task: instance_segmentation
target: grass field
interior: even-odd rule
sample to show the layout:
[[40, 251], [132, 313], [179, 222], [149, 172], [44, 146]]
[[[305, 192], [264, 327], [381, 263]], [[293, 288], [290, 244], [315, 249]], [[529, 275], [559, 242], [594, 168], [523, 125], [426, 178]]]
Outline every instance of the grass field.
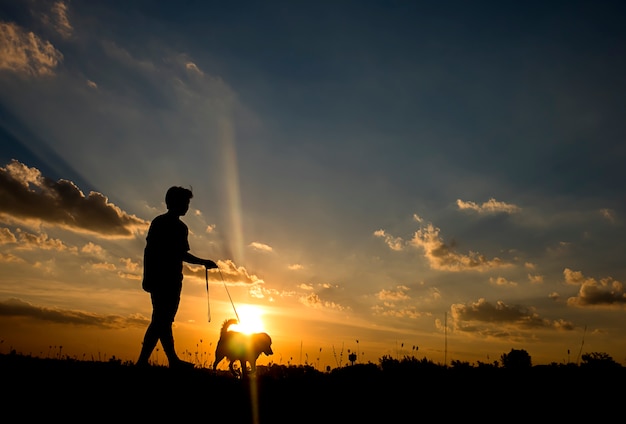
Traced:
[[256, 376], [242, 380], [224, 372], [217, 373], [201, 368], [178, 372], [164, 367], [139, 368], [116, 361], [105, 362], [39, 358], [12, 354], [0, 356], [3, 396], [2, 408], [4, 416], [30, 422], [55, 421], [66, 422], [141, 422], [156, 421], [242, 423], [407, 423], [469, 420], [483, 422], [611, 422], [618, 419], [624, 399], [625, 368], [598, 369], [573, 366], [538, 366], [515, 370], [493, 367], [443, 367], [421, 360], [393, 361], [384, 368], [377, 364], [355, 364], [323, 373], [306, 366], [272, 366], [259, 368]]

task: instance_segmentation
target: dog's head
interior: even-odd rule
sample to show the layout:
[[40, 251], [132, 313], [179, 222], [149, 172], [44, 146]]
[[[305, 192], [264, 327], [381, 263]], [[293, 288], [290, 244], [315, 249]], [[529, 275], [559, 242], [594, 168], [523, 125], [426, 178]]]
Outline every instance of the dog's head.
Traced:
[[263, 353], [268, 356], [273, 354], [271, 346], [272, 342], [271, 337], [266, 333], [257, 333], [252, 335], [254, 350], [259, 354]]

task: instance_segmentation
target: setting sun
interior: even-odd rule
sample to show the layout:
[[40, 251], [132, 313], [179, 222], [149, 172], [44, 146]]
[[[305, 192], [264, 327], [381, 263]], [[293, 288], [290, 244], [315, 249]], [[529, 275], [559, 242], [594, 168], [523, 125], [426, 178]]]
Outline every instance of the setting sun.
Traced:
[[237, 309], [237, 314], [239, 319], [239, 323], [230, 327], [230, 330], [242, 332], [248, 334], [264, 332], [266, 331], [264, 325], [262, 317], [264, 313], [262, 308], [258, 306], [245, 304], [246, 305], [240, 305]]

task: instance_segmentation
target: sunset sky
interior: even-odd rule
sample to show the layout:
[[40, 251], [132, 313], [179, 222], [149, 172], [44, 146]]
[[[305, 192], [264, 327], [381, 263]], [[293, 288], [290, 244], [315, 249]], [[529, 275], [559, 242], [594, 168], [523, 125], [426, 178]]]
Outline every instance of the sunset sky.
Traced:
[[[220, 271], [210, 271], [208, 294], [203, 267], [188, 266], [174, 332], [179, 353], [210, 362], [223, 320], [255, 310], [263, 314], [256, 328], [272, 335], [274, 354], [258, 363], [309, 364], [322, 368], [347, 364], [349, 352], [358, 352], [359, 362], [411, 355], [447, 365], [452, 361], [493, 362], [512, 349], [526, 349], [535, 364], [577, 362], [585, 352], [604, 352], [626, 365], [626, 197], [626, 25], [626, 3], [620, 1], [436, 2], [409, 1], [227, 2], [204, 1], [0, 0], [0, 352], [136, 360], [151, 312], [150, 296], [141, 289], [143, 250], [149, 221], [165, 211], [164, 194], [172, 184], [193, 189], [194, 196], [184, 221], [189, 226], [191, 253], [217, 261]], [[155, 352], [154, 361], [166, 363], [162, 352]]]

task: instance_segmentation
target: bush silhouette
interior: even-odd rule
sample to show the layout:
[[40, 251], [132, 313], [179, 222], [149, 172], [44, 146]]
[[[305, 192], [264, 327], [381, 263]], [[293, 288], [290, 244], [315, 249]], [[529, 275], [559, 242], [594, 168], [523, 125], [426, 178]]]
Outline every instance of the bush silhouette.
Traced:
[[509, 369], [528, 369], [532, 367], [532, 363], [531, 358], [527, 351], [523, 349], [515, 350], [517, 349], [513, 349], [507, 354], [505, 353], [501, 355], [501, 361], [504, 368]]
[[581, 367], [586, 368], [601, 369], [612, 368], [616, 368], [621, 366], [608, 354], [603, 352], [593, 352], [589, 353], [582, 354], [582, 362]]

